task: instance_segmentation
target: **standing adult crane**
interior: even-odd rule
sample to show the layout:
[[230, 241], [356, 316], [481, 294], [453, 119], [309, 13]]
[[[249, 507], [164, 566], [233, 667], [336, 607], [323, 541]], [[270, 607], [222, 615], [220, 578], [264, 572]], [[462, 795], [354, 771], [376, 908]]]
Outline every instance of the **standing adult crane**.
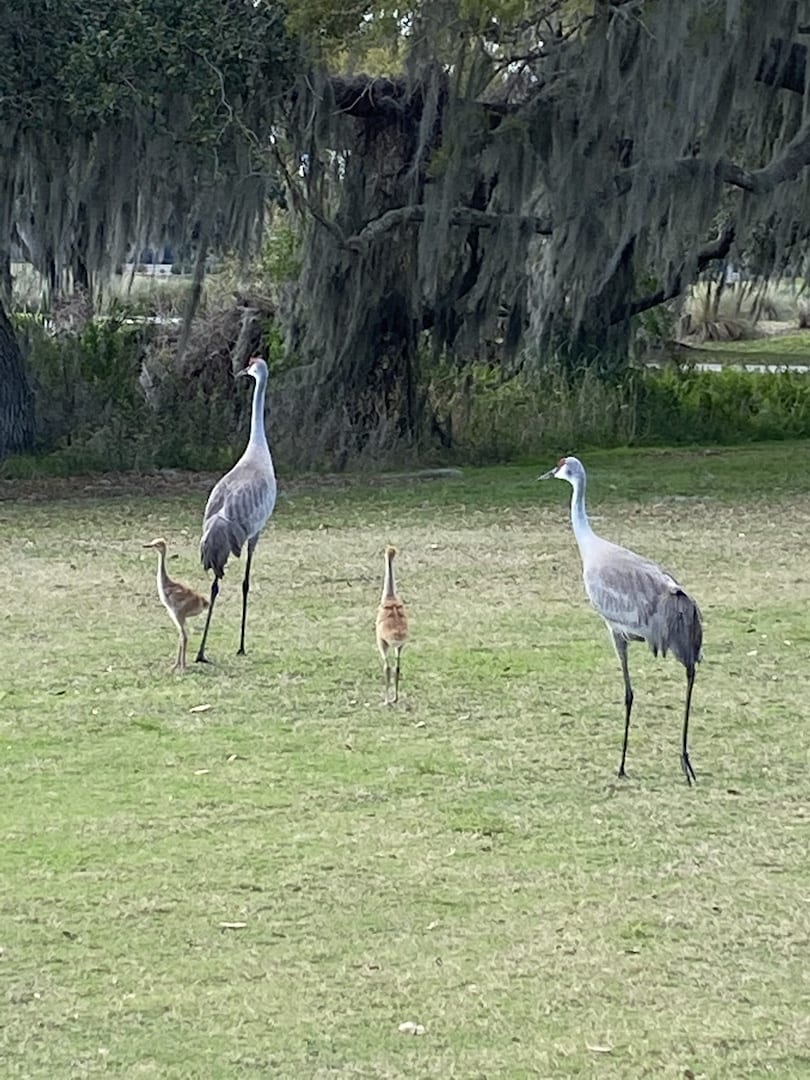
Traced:
[[209, 607], [201, 644], [196, 658], [197, 662], [207, 662], [205, 647], [214, 606], [229, 555], [240, 556], [244, 545], [248, 545], [242, 588], [242, 609], [239, 654], [244, 654], [247, 606], [252, 558], [261, 532], [273, 511], [276, 497], [276, 480], [271, 456], [265, 432], [264, 411], [268, 369], [265, 360], [253, 357], [237, 376], [251, 376], [254, 380], [250, 432], [248, 443], [243, 455], [232, 469], [219, 480], [210, 493], [204, 512], [200, 549], [203, 568], [213, 570]]
[[618, 776], [624, 777], [633, 694], [628, 665], [628, 641], [645, 640], [655, 656], [671, 651], [686, 669], [687, 683], [681, 752], [681, 766], [688, 785], [696, 778], [689, 757], [687, 740], [691, 700], [697, 662], [701, 660], [702, 624], [699, 607], [671, 575], [657, 564], [627, 549], [607, 541], [593, 532], [585, 508], [586, 472], [580, 461], [574, 457], [565, 457], [539, 479], [556, 478], [566, 480], [572, 485], [571, 522], [582, 560], [585, 589], [592, 605], [604, 620], [610, 632], [622, 670], [625, 688], [625, 726], [622, 756]]

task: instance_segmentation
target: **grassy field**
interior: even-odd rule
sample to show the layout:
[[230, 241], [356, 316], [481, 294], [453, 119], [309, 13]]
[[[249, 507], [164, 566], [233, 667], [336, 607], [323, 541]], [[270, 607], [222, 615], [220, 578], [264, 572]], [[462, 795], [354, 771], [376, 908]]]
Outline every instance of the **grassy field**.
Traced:
[[[568, 485], [534, 482], [552, 463], [466, 471], [462, 478], [304, 481], [284, 485], [273, 523], [257, 552], [246, 658], [237, 656], [241, 563], [231, 563], [208, 642], [214, 665], [172, 676], [175, 637], [155, 594], [153, 554], [139, 545], [162, 533], [170, 540], [172, 576], [204, 588], [195, 551], [209, 477], [0, 483], [0, 551], [5, 572], [0, 728], [3, 795], [0, 813], [0, 1057], [3, 1077], [392, 1077], [805, 1078], [810, 1074], [810, 900], [808, 778], [810, 444], [714, 451], [587, 454], [593, 523], [604, 534], [654, 556], [675, 572], [703, 606], [706, 642], [695, 694], [690, 749], [699, 784], [687, 789], [678, 762], [684, 671], [631, 647], [636, 700], [626, 782], [616, 780], [622, 729], [622, 682], [607, 635], [583, 596], [578, 557], [567, 521]], [[399, 545], [399, 585], [413, 624], [399, 707], [385, 710], [373, 629], [385, 542]], [[408, 1020], [425, 1028], [421, 1037], [398, 1031]]]
[[796, 330], [790, 333], [759, 337], [742, 341], [705, 341], [700, 346], [689, 350], [695, 354], [695, 360], [736, 365], [764, 364], [769, 365], [806, 365], [810, 363], [810, 330]]

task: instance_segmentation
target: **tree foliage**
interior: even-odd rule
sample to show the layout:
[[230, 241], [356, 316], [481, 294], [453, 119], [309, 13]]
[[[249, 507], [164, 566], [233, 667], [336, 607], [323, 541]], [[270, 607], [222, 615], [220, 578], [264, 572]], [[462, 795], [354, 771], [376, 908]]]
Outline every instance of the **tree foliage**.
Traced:
[[304, 326], [304, 339], [315, 355], [350, 358], [362, 382], [381, 343], [370, 335], [376, 325], [387, 330], [386, 307], [394, 322], [411, 321], [411, 349], [422, 330], [430, 331], [436, 348], [462, 356], [498, 341], [525, 354], [570, 348], [604, 357], [611, 343], [624, 361], [631, 316], [680, 292], [709, 261], [731, 255], [762, 272], [801, 267], [807, 235], [810, 128], [805, 121], [803, 21], [808, 5], [782, 0], [766, 5], [727, 0], [598, 0], [590, 4], [557, 2], [492, 6], [470, 0], [434, 0], [401, 13], [398, 35], [405, 53], [400, 76], [337, 78], [321, 71], [307, 76], [315, 92], [301, 95], [293, 129], [307, 166], [301, 203], [310, 222], [305, 277], [307, 295], [324, 318]]
[[807, 245], [810, 147], [805, 43], [810, 21], [809, 0], [535, 0], [414, 0], [405, 6], [349, 0], [289, 0], [286, 7], [260, 0], [136, 0], [117, 8], [94, 0], [26, 0], [0, 16], [0, 42], [9, 61], [0, 72], [0, 256], [15, 235], [54, 282], [104, 276], [128, 244], [175, 237], [249, 250], [271, 194], [282, 181], [300, 232], [297, 291], [289, 322], [289, 344], [309, 365], [316, 410], [339, 409], [360, 430], [380, 410], [395, 417], [401, 433], [413, 432], [423, 421], [425, 344], [460, 363], [472, 358], [558, 359], [622, 367], [633, 316], [681, 292], [703, 267], [728, 256], [760, 273], [802, 270]]
[[120, 6], [93, 0], [28, 0], [8, 6], [0, 22], [0, 46], [6, 59], [0, 73], [0, 159], [0, 250], [15, 236], [29, 249], [33, 260], [54, 282], [69, 270], [83, 276], [108, 273], [129, 246], [193, 237], [248, 248], [255, 236], [273, 179], [262, 151], [271, 131], [277, 100], [291, 81], [295, 58], [280, 5], [229, 0], [192, 0], [180, 6], [172, 0], [135, 0]]

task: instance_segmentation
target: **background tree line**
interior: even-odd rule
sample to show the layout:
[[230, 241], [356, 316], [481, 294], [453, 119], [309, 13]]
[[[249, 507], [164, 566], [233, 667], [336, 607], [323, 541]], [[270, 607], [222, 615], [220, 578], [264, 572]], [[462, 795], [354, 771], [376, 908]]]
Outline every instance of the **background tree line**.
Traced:
[[[97, 311], [109, 302], [110, 282], [129, 251], [164, 242], [187, 252], [194, 272], [183, 329], [156, 335], [144, 370], [142, 332], [88, 332], [97, 366], [88, 395], [130, 374], [126, 406], [142, 431], [150, 408], [166, 424], [178, 402], [167, 368], [194, 380], [201, 400], [193, 423], [225, 438], [232, 408], [216, 396], [234, 351], [271, 344], [291, 433], [289, 454], [306, 457], [295, 432], [319, 430], [324, 460], [335, 464], [376, 447], [374, 431], [406, 443], [422, 436], [449, 445], [460, 420], [451, 400], [463, 381], [506, 411], [537, 406], [474, 373], [480, 360], [497, 373], [553, 372], [560, 407], [585, 385], [597, 411], [638, 399], [640, 382], [630, 366], [632, 334], [639, 318], [677, 296], [704, 270], [728, 258], [757, 276], [803, 276], [807, 235], [810, 126], [806, 113], [808, 4], [781, 0], [765, 5], [729, 0], [542, 0], [538, 3], [429, 0], [404, 7], [355, 3], [136, 0], [122, 8], [90, 0], [30, 0], [0, 14], [0, 37], [7, 60], [0, 77], [0, 454], [30, 448], [38, 430], [27, 352], [33, 339], [13, 310], [11, 251], [37, 267], [52, 304], [81, 292]], [[233, 282], [238, 295], [211, 332], [197, 333], [189, 320], [201, 307], [205, 269], [212, 254], [273, 265], [263, 280]], [[79, 374], [63, 367], [50, 379], [68, 405]], [[64, 408], [65, 439], [78, 413]]]

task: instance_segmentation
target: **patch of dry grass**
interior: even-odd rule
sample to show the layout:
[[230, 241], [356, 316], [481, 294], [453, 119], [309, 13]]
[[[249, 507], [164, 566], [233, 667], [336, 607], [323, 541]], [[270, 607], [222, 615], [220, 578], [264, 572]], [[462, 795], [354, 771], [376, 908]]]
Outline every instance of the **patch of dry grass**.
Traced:
[[[6, 568], [0, 730], [4, 794], [0, 856], [0, 1042], [6, 1076], [311, 1077], [644, 1077], [805, 1077], [808, 1069], [806, 704], [810, 690], [810, 588], [805, 567], [810, 494], [788, 467], [806, 448], [764, 447], [726, 454], [603, 454], [591, 456], [593, 525], [610, 537], [662, 560], [700, 600], [706, 621], [706, 655], [695, 690], [691, 753], [699, 784], [688, 790], [677, 762], [684, 672], [634, 646], [630, 658], [637, 692], [626, 783], [616, 781], [622, 726], [622, 682], [607, 636], [584, 599], [563, 484], [535, 484], [538, 468], [472, 471], [459, 481], [289, 485], [256, 558], [247, 657], [237, 659], [240, 563], [231, 565], [212, 625], [211, 668], [171, 677], [174, 635], [154, 592], [152, 555], [138, 546], [156, 534], [169, 536], [172, 575], [200, 587], [195, 547], [204, 495], [165, 483], [159, 494], [76, 492], [67, 501], [37, 501], [33, 484], [0, 505], [0, 553]], [[401, 706], [385, 710], [373, 630], [382, 545], [399, 545], [399, 588], [408, 606], [413, 642], [404, 654]], [[422, 1037], [398, 1033], [408, 1019], [426, 1027]]]

